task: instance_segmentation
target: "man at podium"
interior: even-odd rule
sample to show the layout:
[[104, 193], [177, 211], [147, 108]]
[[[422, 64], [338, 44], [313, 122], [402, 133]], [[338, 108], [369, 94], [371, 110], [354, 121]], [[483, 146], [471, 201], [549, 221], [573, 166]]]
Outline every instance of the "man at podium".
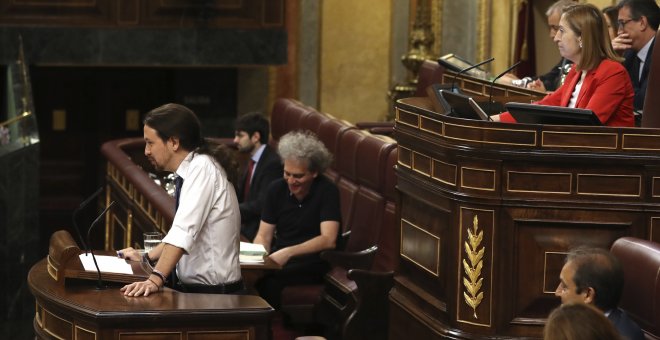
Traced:
[[[147, 280], [126, 285], [120, 290], [127, 296], [145, 296], [158, 291], [167, 281], [171, 273], [175, 272], [173, 286], [177, 290], [195, 293], [234, 293], [243, 289], [239, 259], [240, 210], [232, 181], [236, 178], [237, 164], [227, 149], [204, 139], [201, 135], [200, 122], [194, 113], [186, 107], [176, 104], [166, 104], [149, 112], [144, 121], [145, 155], [157, 169], [176, 173], [176, 211], [172, 226], [160, 245], [143, 255], [151, 263], [157, 261], [155, 268]], [[130, 247], [117, 252], [130, 260], [141, 260], [138, 252]]]

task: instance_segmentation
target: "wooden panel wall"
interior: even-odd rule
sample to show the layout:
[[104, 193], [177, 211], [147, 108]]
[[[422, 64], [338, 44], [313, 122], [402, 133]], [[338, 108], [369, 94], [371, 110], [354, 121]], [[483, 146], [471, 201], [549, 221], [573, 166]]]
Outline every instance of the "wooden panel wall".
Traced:
[[0, 0], [0, 22], [4, 25], [105, 27], [171, 27], [246, 28], [263, 28], [284, 27], [284, 0], [227, 0], [205, 1], [170, 0], [5, 0]]

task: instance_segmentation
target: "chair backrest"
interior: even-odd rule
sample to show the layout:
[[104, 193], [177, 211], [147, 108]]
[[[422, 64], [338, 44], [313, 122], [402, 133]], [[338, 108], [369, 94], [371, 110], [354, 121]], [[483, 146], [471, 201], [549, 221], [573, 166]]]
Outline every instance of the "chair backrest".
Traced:
[[[651, 85], [660, 83], [660, 46], [654, 45], [651, 57], [651, 63], [648, 78], [648, 84], [645, 96], [641, 127], [650, 128], [660, 128], [660, 87]], [[660, 29], [656, 34], [655, 42], [660, 42]]]
[[438, 61], [432, 60], [425, 60], [420, 67], [418, 74], [418, 80], [416, 90], [414, 96], [417, 97], [427, 97], [426, 88], [430, 85], [438, 83], [441, 83], [443, 74], [445, 70], [443, 66], [439, 65]]
[[638, 323], [645, 332], [651, 334], [660, 339], [660, 244], [653, 242], [632, 237], [624, 237], [616, 240], [611, 247], [611, 251], [621, 262], [624, 273], [624, 289], [619, 306], [627, 311]]
[[272, 139], [276, 141], [280, 139], [288, 130], [286, 124], [286, 113], [289, 106], [294, 105], [301, 105], [300, 103], [292, 99], [284, 98], [280, 98], [275, 101], [271, 114], [270, 120], [271, 134]]
[[339, 143], [344, 133], [355, 128], [346, 124], [339, 120], [335, 119], [330, 119], [322, 123], [317, 134], [319, 138], [334, 157], [333, 163], [326, 171], [324, 175], [334, 182], [339, 181], [339, 171], [337, 168], [337, 162], [339, 146]]

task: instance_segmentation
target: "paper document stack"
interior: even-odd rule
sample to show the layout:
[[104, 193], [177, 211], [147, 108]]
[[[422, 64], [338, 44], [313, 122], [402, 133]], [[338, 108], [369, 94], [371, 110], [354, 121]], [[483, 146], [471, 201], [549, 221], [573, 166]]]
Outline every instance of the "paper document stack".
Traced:
[[259, 263], [264, 262], [264, 257], [268, 254], [263, 245], [244, 242], [240, 242], [239, 261], [247, 263]]

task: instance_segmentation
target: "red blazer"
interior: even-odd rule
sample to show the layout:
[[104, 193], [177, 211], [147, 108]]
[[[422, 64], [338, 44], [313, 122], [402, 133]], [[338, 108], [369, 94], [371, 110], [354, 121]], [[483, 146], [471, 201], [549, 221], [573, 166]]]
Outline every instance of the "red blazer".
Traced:
[[[605, 58], [595, 69], [587, 71], [584, 81], [576, 102], [576, 108], [585, 108], [593, 111], [604, 125], [611, 126], [623, 126], [630, 127], [634, 126], [633, 103], [634, 93], [630, 78], [622, 64]], [[573, 91], [580, 77], [580, 72], [576, 72], [574, 65], [567, 75], [564, 84], [552, 93], [535, 103], [540, 105], [561, 106], [567, 107]], [[500, 122], [516, 122], [514, 118], [507, 112], [500, 115]]]

